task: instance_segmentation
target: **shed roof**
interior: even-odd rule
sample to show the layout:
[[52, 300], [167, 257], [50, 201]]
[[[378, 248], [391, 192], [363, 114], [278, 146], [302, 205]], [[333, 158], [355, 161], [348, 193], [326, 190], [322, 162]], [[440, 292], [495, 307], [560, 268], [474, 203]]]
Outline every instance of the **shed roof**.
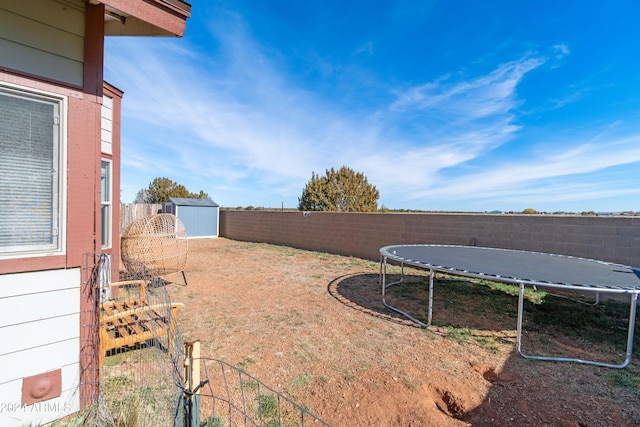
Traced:
[[169, 198], [165, 203], [170, 201], [174, 204], [178, 206], [190, 206], [211, 207], [220, 207], [217, 203], [210, 199], [181, 198]]

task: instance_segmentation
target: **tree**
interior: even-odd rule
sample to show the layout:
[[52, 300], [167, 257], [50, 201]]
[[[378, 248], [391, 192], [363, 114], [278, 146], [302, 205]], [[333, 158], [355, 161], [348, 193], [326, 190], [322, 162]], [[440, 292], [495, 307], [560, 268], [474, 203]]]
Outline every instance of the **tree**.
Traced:
[[360, 212], [374, 212], [378, 210], [377, 201], [379, 197], [379, 193], [375, 186], [369, 184], [366, 177], [361, 173], [357, 173], [343, 165], [337, 172], [334, 168], [326, 171], [325, 176], [320, 176], [312, 172], [312, 177], [303, 190], [302, 195], [299, 199], [298, 210], [319, 211]]
[[162, 177], [158, 177], [153, 180], [146, 189], [141, 189], [137, 194], [134, 203], [163, 204], [170, 197], [182, 198], [211, 199], [202, 189], [199, 193], [191, 193], [184, 186], [174, 182], [168, 178]]

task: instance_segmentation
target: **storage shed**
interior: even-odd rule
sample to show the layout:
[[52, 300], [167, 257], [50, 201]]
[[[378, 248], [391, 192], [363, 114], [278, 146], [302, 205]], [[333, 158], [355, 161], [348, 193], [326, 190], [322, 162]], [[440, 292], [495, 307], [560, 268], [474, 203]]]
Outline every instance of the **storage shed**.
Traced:
[[219, 205], [213, 201], [209, 199], [175, 198], [169, 198], [163, 205], [163, 213], [170, 213], [176, 216], [181, 220], [185, 227], [188, 238], [218, 237], [219, 231]]

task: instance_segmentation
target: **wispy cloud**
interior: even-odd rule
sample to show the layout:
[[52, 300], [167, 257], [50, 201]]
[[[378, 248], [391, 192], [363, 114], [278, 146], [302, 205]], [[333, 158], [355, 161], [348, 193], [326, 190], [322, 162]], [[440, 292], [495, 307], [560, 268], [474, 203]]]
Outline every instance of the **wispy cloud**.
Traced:
[[557, 44], [552, 47], [552, 49], [555, 53], [555, 58], [557, 59], [561, 59], [565, 57], [570, 54], [570, 50], [567, 44], [561, 43], [563, 44]]
[[472, 119], [482, 118], [499, 114], [506, 114], [519, 105], [515, 90], [517, 85], [526, 73], [542, 65], [545, 60], [538, 58], [525, 58], [503, 64], [498, 67], [487, 75], [477, 77], [453, 83], [448, 83], [449, 75], [443, 77], [434, 82], [411, 88], [398, 96], [398, 100], [392, 105], [392, 109], [403, 111], [412, 108], [423, 110], [434, 110]]
[[[513, 203], [540, 204], [562, 201], [566, 202], [624, 195], [640, 195], [640, 188], [616, 185], [609, 179], [602, 179], [602, 174], [619, 167], [632, 166], [640, 162], [640, 135], [621, 138], [614, 137], [583, 144], [573, 145], [568, 141], [562, 141], [562, 145], [568, 148], [558, 148], [538, 156], [494, 164], [491, 168], [457, 177], [446, 177], [446, 185], [436, 185], [423, 191], [414, 193], [415, 197], [436, 200], [442, 197], [450, 199], [465, 200], [469, 205], [481, 200], [485, 203], [490, 200]], [[590, 179], [588, 174], [594, 174]]]
[[[564, 141], [553, 150], [541, 154], [531, 147], [528, 158], [506, 162], [492, 156], [493, 151], [516, 140], [522, 128], [517, 112], [524, 100], [518, 96], [518, 88], [527, 73], [542, 67], [547, 59], [529, 55], [497, 65], [487, 73], [463, 79], [452, 74], [412, 87], [390, 87], [386, 83], [371, 88], [372, 96], [361, 101], [363, 106], [357, 113], [341, 103], [298, 84], [275, 55], [249, 36], [240, 21], [232, 19], [215, 27], [210, 36], [216, 40], [218, 51], [216, 55], [176, 41], [110, 40], [108, 44], [107, 78], [125, 91], [123, 135], [123, 200], [128, 201], [155, 176], [170, 176], [194, 192], [202, 189], [223, 205], [278, 206], [281, 200], [293, 207], [312, 171], [321, 173], [327, 168], [345, 165], [365, 174], [381, 191], [381, 201], [391, 207], [402, 208], [404, 203], [421, 204], [425, 209], [440, 198], [470, 201], [492, 197], [495, 201], [559, 197], [570, 192], [578, 198], [592, 190], [606, 192], [606, 186], [583, 186], [569, 178], [640, 161], [640, 137], [604, 133], [591, 143]], [[567, 45], [559, 44], [553, 47], [559, 56], [570, 54]], [[372, 44], [368, 42], [353, 53], [372, 53]], [[622, 195], [634, 191], [617, 189]], [[555, 181], [562, 177], [567, 184]]]
[[353, 52], [353, 56], [354, 55], [362, 54], [373, 55], [373, 43], [372, 41], [368, 41]]
[[[454, 82], [449, 74], [434, 81], [397, 92], [396, 100], [389, 105], [387, 111], [378, 115], [386, 119], [385, 126], [387, 132], [394, 132], [402, 136], [395, 146], [395, 157], [402, 166], [392, 181], [407, 192], [415, 195], [422, 194], [437, 181], [438, 171], [461, 165], [489, 152], [514, 138], [520, 128], [516, 120], [516, 110], [522, 102], [517, 96], [516, 87], [526, 73], [539, 67], [545, 62], [541, 59], [524, 57], [519, 60], [502, 64], [488, 74]], [[409, 132], [403, 132], [408, 127]], [[386, 172], [388, 176], [394, 173]]]

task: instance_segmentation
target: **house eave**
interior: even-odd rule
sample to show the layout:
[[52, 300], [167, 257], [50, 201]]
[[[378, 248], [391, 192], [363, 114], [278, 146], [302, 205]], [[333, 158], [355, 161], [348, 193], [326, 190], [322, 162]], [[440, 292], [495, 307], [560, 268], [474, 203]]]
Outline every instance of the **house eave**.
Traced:
[[101, 3], [105, 5], [105, 36], [165, 36], [183, 37], [186, 26], [186, 20], [191, 16], [191, 5], [181, 0], [147, 0], [136, 2], [128, 0], [89, 0], [93, 3]]

